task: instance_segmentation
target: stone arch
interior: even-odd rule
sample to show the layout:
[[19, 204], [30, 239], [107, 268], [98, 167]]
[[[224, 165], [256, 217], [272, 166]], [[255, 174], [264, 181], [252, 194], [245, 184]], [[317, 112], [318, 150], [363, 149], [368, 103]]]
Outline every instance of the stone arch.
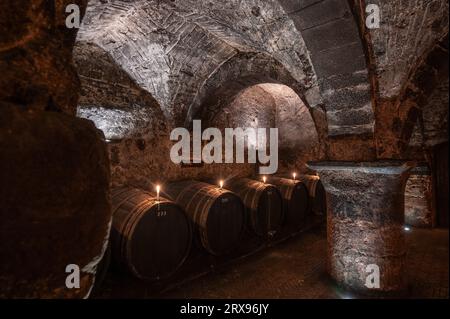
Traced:
[[417, 61], [416, 66], [410, 73], [408, 80], [403, 87], [398, 98], [388, 103], [378, 112], [377, 119], [377, 150], [379, 158], [387, 158], [389, 157], [400, 158], [404, 157], [415, 126], [421, 113], [429, 98], [438, 84], [443, 78], [448, 77], [448, 34], [436, 43]]
[[373, 135], [375, 119], [371, 98], [371, 88], [365, 54], [357, 23], [348, 2], [340, 0], [308, 1], [278, 0], [294, 23], [304, 40], [317, 76], [324, 104], [327, 111], [328, 129], [329, 136], [355, 135]]
[[207, 79], [198, 92], [186, 115], [185, 125], [190, 123], [193, 118], [199, 117], [204, 118], [206, 112], [210, 111], [215, 112], [209, 107], [212, 105], [218, 105], [222, 101], [228, 101], [234, 96], [244, 89], [248, 87], [262, 83], [274, 83], [283, 84], [289, 86], [300, 96], [304, 99], [304, 89], [277, 60], [267, 54], [261, 53], [244, 53], [237, 54], [228, 60]]
[[418, 119], [427, 105], [430, 97], [443, 80], [448, 79], [448, 34], [433, 47], [419, 63], [419, 66], [414, 70], [410, 76], [408, 83], [404, 89], [400, 103], [399, 114], [404, 116], [401, 127], [400, 140], [405, 142], [401, 145], [404, 149], [408, 144]]
[[279, 131], [280, 140], [279, 149], [282, 166], [287, 167], [304, 166], [308, 161], [322, 159], [325, 155], [325, 144], [321, 143], [316, 124], [310, 110], [296, 92], [291, 88], [282, 84], [265, 83], [257, 85], [271, 96], [274, 101], [276, 112], [276, 117], [275, 124]]
[[309, 107], [302, 94], [304, 90], [277, 61], [264, 54], [245, 54], [228, 61], [203, 86], [190, 109], [184, 125], [188, 128], [194, 119], [201, 119], [208, 126], [223, 128], [228, 127], [275, 127], [279, 129], [279, 148], [283, 167], [290, 167], [301, 166], [309, 160], [317, 160], [325, 157], [325, 149], [326, 119], [322, 118]]
[[[304, 1], [274, 0], [270, 1], [254, 0], [246, 2], [231, 0], [225, 4], [207, 5], [201, 1], [139, 1], [127, 2], [115, 0], [107, 3], [95, 0], [88, 9], [86, 22], [80, 32], [81, 39], [97, 41], [131, 74], [142, 87], [152, 93], [160, 104], [167, 117], [174, 118], [176, 122], [182, 121], [186, 111], [194, 101], [203, 82], [207, 81], [222, 64], [238, 55], [264, 52], [276, 59], [307, 89], [303, 92], [309, 105], [317, 110], [326, 109], [328, 135], [333, 136], [373, 134], [374, 119], [370, 96], [370, 88], [362, 43], [355, 20], [347, 2], [338, 0], [315, 1]], [[161, 58], [154, 61], [150, 56], [154, 52], [159, 52]]]
[[261, 84], [274, 84], [283, 85], [290, 88], [299, 99], [311, 115], [311, 119], [314, 124], [314, 129], [317, 131], [321, 145], [325, 143], [327, 132], [326, 119], [325, 114], [319, 109], [313, 109], [309, 105], [303, 93], [307, 90], [300, 83], [293, 78], [283, 65], [269, 55], [261, 53], [256, 54], [244, 54], [236, 55], [221, 66], [204, 84], [198, 93], [194, 101], [189, 108], [184, 125], [188, 127], [192, 120], [198, 118], [208, 120], [208, 117], [213, 117], [223, 106], [234, 98], [241, 92], [253, 86]]
[[78, 105], [77, 116], [92, 120], [98, 128], [102, 130], [107, 140], [118, 140], [130, 138], [143, 138], [147, 136], [157, 136], [159, 131], [167, 130], [166, 120], [160, 106], [154, 97], [148, 92], [140, 87], [129, 74], [120, 67], [109, 54], [96, 44], [88, 42], [78, 41], [74, 49], [74, 60], [82, 84], [82, 88]]
[[[149, 174], [144, 174], [145, 170], [154, 159], [148, 150], [158, 147], [163, 148], [167, 145], [170, 123], [164, 114], [157, 100], [146, 90], [136, 83], [135, 79], [119, 65], [103, 48], [92, 42], [78, 41], [74, 49], [74, 60], [81, 82], [81, 92], [77, 110], [77, 116], [93, 121], [95, 126], [103, 132], [107, 141], [110, 158], [110, 177], [112, 186], [129, 185], [136, 187], [148, 188]], [[167, 162], [167, 159], [162, 156], [158, 161]], [[169, 150], [165, 149], [161, 153], [168, 154]], [[159, 170], [150, 169], [151, 173]]]

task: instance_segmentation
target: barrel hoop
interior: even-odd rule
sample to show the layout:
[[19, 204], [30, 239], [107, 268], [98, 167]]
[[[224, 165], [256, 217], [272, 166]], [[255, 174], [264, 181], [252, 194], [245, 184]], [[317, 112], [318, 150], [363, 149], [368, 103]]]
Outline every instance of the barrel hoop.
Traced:
[[126, 247], [124, 247], [126, 250], [126, 259], [128, 264], [130, 268], [133, 272], [135, 274], [140, 278], [139, 273], [133, 264], [129, 262], [130, 260], [131, 246], [133, 235], [135, 234], [135, 230], [139, 222], [142, 218], [154, 205], [152, 205], [148, 207], [145, 205], [141, 205], [139, 210], [137, 211], [136, 215], [137, 215], [133, 222], [131, 224], [130, 222], [129, 233], [128, 232], [127, 235]]
[[[132, 238], [134, 230], [136, 226], [141, 219], [142, 215], [154, 205], [148, 205], [153, 203], [153, 198], [149, 198], [149, 199], [141, 201], [138, 205], [134, 206], [133, 210], [129, 212], [128, 218], [123, 222], [122, 227], [120, 231], [120, 254], [125, 260], [127, 266], [132, 270], [135, 275], [139, 275], [138, 274], [134, 266], [129, 262], [131, 258], [131, 251], [130, 246], [132, 242]], [[132, 200], [132, 197], [129, 197], [128, 200]], [[137, 193], [132, 196], [139, 195]]]
[[[186, 210], [191, 210], [191, 205], [193, 197], [194, 198], [201, 192], [202, 188], [200, 188], [191, 196], [191, 200], [186, 204]], [[200, 214], [202, 213], [197, 210], [199, 209], [194, 209], [194, 214], [193, 219], [194, 223], [198, 226], [202, 226], [199, 223], [199, 218], [198, 214]], [[181, 201], [182, 196], [189, 190], [189, 186], [186, 186], [180, 193], [177, 197], [177, 201], [178, 203], [180, 199]]]
[[[214, 189], [212, 185], [204, 184], [197, 184], [198, 188], [196, 192], [192, 195], [190, 201], [187, 203], [186, 208], [194, 212], [193, 219], [198, 228], [199, 233], [201, 242], [204, 247], [209, 248], [208, 235], [206, 229], [206, 225], [208, 217], [208, 214], [213, 204], [217, 199], [217, 195], [213, 193]], [[202, 192], [206, 194], [202, 196], [206, 198], [206, 202], [203, 197], [203, 201], [198, 200], [196, 206], [192, 207], [193, 203], [191, 202]], [[180, 193], [177, 197], [177, 201], [189, 190], [189, 186], [186, 186]], [[205, 205], [201, 208], [200, 205]]]
[[112, 213], [114, 214], [117, 209], [119, 208], [126, 202], [130, 199], [142, 192], [144, 192], [143, 191], [133, 188], [123, 188], [123, 190], [117, 194], [113, 194], [112, 197], [118, 197], [128, 192], [130, 193], [129, 195], [122, 199], [119, 203], [115, 203], [113, 207], [112, 208]]
[[[144, 201], [135, 206], [133, 206], [133, 210], [129, 211], [127, 215], [123, 221], [121, 225], [121, 229], [119, 229], [119, 241], [120, 253], [124, 258], [126, 255], [126, 250], [127, 252], [126, 246], [128, 245], [130, 233], [130, 227], [135, 221], [138, 216], [138, 212], [141, 208], [143, 206], [148, 204], [148, 201]], [[131, 200], [140, 193], [138, 190], [135, 190], [134, 195], [133, 193], [120, 203], [122, 204], [116, 209], [121, 207], [124, 203]]]

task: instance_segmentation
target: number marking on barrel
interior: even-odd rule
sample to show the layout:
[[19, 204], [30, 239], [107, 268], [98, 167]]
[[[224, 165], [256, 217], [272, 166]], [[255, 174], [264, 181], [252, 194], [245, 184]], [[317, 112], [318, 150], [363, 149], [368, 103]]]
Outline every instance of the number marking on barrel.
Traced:
[[158, 211], [157, 213], [157, 217], [163, 217], [167, 215], [167, 211]]

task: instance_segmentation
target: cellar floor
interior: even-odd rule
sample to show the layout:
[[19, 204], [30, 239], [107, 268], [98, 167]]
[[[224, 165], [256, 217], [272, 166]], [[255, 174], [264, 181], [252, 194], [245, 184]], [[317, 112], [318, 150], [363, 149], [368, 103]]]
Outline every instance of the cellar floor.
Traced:
[[[336, 289], [328, 277], [325, 270], [326, 250], [326, 232], [325, 227], [317, 227], [266, 250], [232, 263], [194, 280], [187, 282], [169, 290], [156, 293], [152, 292], [141, 284], [137, 286], [134, 282], [122, 281], [120, 285], [112, 285], [114, 274], [109, 273], [103, 285], [101, 293], [93, 297], [104, 298], [112, 297], [117, 298], [234, 298], [242, 299], [251, 298], [350, 298], [355, 297]], [[448, 284], [449, 262], [449, 235], [448, 230], [437, 229], [433, 230], [413, 229], [407, 235], [408, 250], [407, 267], [407, 274], [410, 285], [410, 298], [449, 298]]]

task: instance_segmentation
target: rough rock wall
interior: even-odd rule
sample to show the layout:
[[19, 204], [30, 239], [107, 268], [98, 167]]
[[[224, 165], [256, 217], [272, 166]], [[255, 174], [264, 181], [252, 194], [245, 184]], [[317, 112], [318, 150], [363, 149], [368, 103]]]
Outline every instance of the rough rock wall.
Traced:
[[[108, 52], [139, 85], [155, 97], [163, 109], [166, 115], [184, 121], [184, 117], [198, 90], [208, 78], [224, 62], [239, 52], [260, 52], [262, 45], [268, 46], [272, 43], [278, 41], [282, 32], [293, 33], [295, 29], [285, 27], [287, 21], [271, 16], [266, 18], [272, 20], [270, 26], [265, 27], [261, 21], [263, 14], [250, 13], [252, 8], [248, 2], [227, 1], [225, 4], [201, 2], [171, 1], [110, 1], [106, 3], [99, 1], [91, 1], [84, 24], [79, 36], [80, 40], [93, 41]], [[292, 35], [290, 43], [284, 43], [285, 49], [279, 51], [279, 56], [283, 56], [298, 81], [312, 86], [314, 82], [312, 71], [307, 76], [303, 71], [303, 64], [308, 62], [305, 48], [301, 46], [301, 37]], [[267, 10], [259, 11], [280, 16], [283, 12], [271, 3], [256, 1]], [[237, 31], [233, 28], [242, 23], [246, 33]], [[249, 34], [255, 38], [250, 40]], [[241, 14], [246, 17], [236, 17]]]
[[381, 20], [380, 29], [374, 29], [370, 31], [375, 59], [375, 71], [378, 79], [379, 99], [388, 99], [397, 97], [401, 92], [402, 88], [408, 80], [411, 69], [433, 44], [441, 39], [448, 31], [448, 0], [417, 0], [413, 1], [395, 0], [374, 0], [369, 2], [380, 6], [381, 14]]
[[[43, 1], [15, 0], [0, 2], [0, 113], [0, 179], [2, 183], [0, 190], [0, 219], [0, 233], [2, 237], [0, 245], [0, 298], [82, 298], [88, 296], [94, 283], [97, 265], [105, 250], [111, 218], [108, 187], [109, 181], [109, 164], [103, 134], [89, 121], [75, 117], [80, 85], [72, 60], [72, 50], [76, 35], [76, 29], [67, 29], [65, 25], [66, 14], [65, 9], [69, 3], [76, 3], [84, 12], [87, 0], [67, 0]], [[70, 289], [66, 288], [66, 267], [71, 263], [80, 267], [80, 289]]]
[[419, 116], [417, 125], [416, 125], [410, 140], [410, 147], [420, 147], [431, 148], [434, 146], [448, 141], [448, 118], [449, 112], [448, 108], [449, 94], [449, 82], [447, 77], [437, 86], [429, 98], [427, 103], [424, 107], [421, 114]]
[[156, 136], [162, 132], [167, 134], [169, 125], [158, 103], [151, 95], [136, 84], [125, 71], [118, 66], [109, 54], [93, 43], [77, 42], [74, 49], [74, 59], [82, 84], [82, 88], [78, 105], [78, 116], [92, 120], [98, 128], [104, 132], [107, 139], [112, 140], [127, 138], [145, 138], [151, 136]]
[[94, 42], [108, 52], [119, 65], [144, 89], [151, 93], [160, 104], [166, 116], [173, 118], [179, 123], [183, 123], [185, 118], [196, 105], [203, 88], [227, 60], [240, 58], [250, 53], [265, 53], [284, 67], [301, 89], [301, 94], [313, 112], [323, 117], [325, 109], [328, 114], [328, 130], [331, 136], [343, 136], [351, 134], [373, 134], [374, 118], [370, 98], [370, 88], [364, 56], [356, 22], [346, 2], [334, 0], [320, 1], [267, 1], [255, 0], [247, 1], [231, 0], [224, 2], [198, 1], [121, 1], [117, 0], [107, 1], [94, 0], [90, 3], [84, 25], [79, 36], [79, 40]]
[[173, 123], [166, 118], [158, 103], [147, 91], [142, 89], [112, 58], [109, 54], [95, 44], [83, 42], [78, 42], [75, 47], [74, 58], [81, 79], [82, 87], [78, 110], [78, 116], [92, 120], [105, 134], [109, 142], [108, 148], [110, 153], [111, 167], [111, 186], [129, 185], [151, 190], [157, 182], [163, 183], [180, 179], [202, 179], [207, 178], [216, 179], [234, 176], [249, 176], [255, 172], [254, 165], [219, 165], [189, 166], [175, 165], [170, 158], [170, 149], [175, 142], [170, 141], [170, 131], [174, 128]]
[[306, 161], [324, 159], [326, 156], [326, 144], [322, 129], [320, 131], [320, 126], [315, 123], [313, 115], [300, 98], [292, 89], [284, 85], [270, 84], [261, 84], [260, 87], [270, 94], [274, 99], [276, 111], [276, 126], [279, 131], [279, 140], [280, 166], [292, 169], [300, 169], [305, 168]]
[[414, 173], [413, 171], [406, 184], [405, 193], [405, 224], [417, 227], [431, 227], [433, 222], [432, 191], [432, 178], [428, 171], [421, 174]]
[[74, 1], [64, 0], [51, 1], [37, 0], [35, 1], [2, 1], [0, 8], [1, 33], [0, 40], [0, 69], [2, 73], [0, 80], [0, 99], [13, 104], [26, 105], [26, 109], [43, 110], [56, 110], [71, 114], [75, 114], [79, 88], [79, 82], [76, 75], [76, 71], [71, 62], [71, 53], [77, 30], [68, 30], [65, 25], [65, 8], [70, 2], [78, 5], [84, 10], [87, 4], [87, 0], [78, 0]]
[[378, 153], [380, 157], [406, 158], [405, 152], [408, 151], [408, 145], [415, 126], [423, 111], [427, 105], [433, 92], [437, 86], [448, 77], [448, 35], [432, 47], [418, 63], [412, 71], [410, 78], [403, 89], [403, 92], [399, 98], [379, 105], [379, 109], [377, 113], [377, 137]]
[[265, 128], [271, 128], [276, 127], [276, 107], [274, 99], [272, 95], [261, 87], [257, 85], [244, 90], [225, 105], [219, 109], [215, 108], [215, 113], [209, 113], [210, 118], [207, 122], [212, 127], [217, 127], [221, 129], [238, 127]]
[[217, 105], [210, 109], [215, 111], [205, 114], [208, 125], [222, 129], [238, 127], [269, 128], [277, 128], [279, 136], [279, 171], [293, 170], [306, 171], [305, 163], [310, 160], [317, 160], [325, 157], [324, 143], [320, 143], [317, 129], [310, 112], [296, 93], [285, 85], [265, 83], [253, 86], [243, 90], [228, 103], [219, 101]]
[[119, 142], [109, 144], [109, 148], [111, 160], [111, 171], [112, 187], [116, 186], [127, 185], [150, 190], [154, 190], [156, 184], [161, 183], [163, 192], [165, 183], [174, 181], [192, 179], [209, 181], [214, 180], [226, 179], [234, 177], [247, 177], [253, 175], [257, 172], [255, 164], [222, 164], [182, 165], [174, 164], [171, 160], [170, 155], [170, 151], [173, 144], [170, 140], [169, 135], [161, 135], [157, 138], [139, 139], [124, 139]]
[[379, 5], [381, 16], [380, 28], [369, 30], [365, 27], [365, 8], [369, 1], [359, 0], [350, 1], [360, 19], [361, 30], [365, 41], [367, 55], [370, 65], [370, 73], [376, 116], [376, 140], [378, 157], [382, 158], [403, 157], [412, 129], [417, 120], [417, 114], [423, 106], [431, 91], [430, 86], [436, 85], [438, 81], [434, 80], [436, 74], [449, 67], [445, 62], [448, 58], [448, 0], [417, 0], [413, 1], [391, 0], [374, 0], [369, 3]]
[[[119, 138], [156, 141], [174, 126], [189, 126], [193, 119], [218, 112], [216, 106], [228, 103], [240, 92], [251, 86], [263, 83], [284, 84], [293, 89], [309, 108], [315, 123], [321, 148], [314, 160], [320, 160], [325, 152], [327, 158], [339, 160], [368, 161], [377, 159], [373, 134], [375, 109], [377, 117], [377, 136], [378, 156], [382, 158], [398, 157], [399, 149], [408, 143], [398, 141], [405, 130], [405, 124], [411, 116], [404, 98], [407, 79], [412, 79], [417, 71], [411, 69], [412, 61], [419, 61], [435, 41], [446, 32], [444, 13], [448, 8], [443, 1], [377, 1], [382, 11], [382, 27], [378, 30], [366, 30], [364, 26], [364, 1], [355, 0], [291, 1], [230, 0], [224, 2], [200, 1], [148, 1], [92, 0], [77, 41], [80, 46], [90, 46], [108, 56], [109, 63], [114, 64], [131, 84], [115, 85], [113, 75], [105, 82], [88, 79], [100, 77], [87, 75], [83, 83], [87, 83], [79, 115], [92, 119], [113, 139]], [[294, 157], [305, 157], [300, 146], [298, 152], [284, 152], [282, 160], [291, 168]], [[90, 63], [85, 51], [80, 50], [79, 68], [89, 69], [98, 62], [94, 59]], [[116, 101], [106, 102], [111, 106], [105, 107], [100, 100], [118, 99], [128, 106], [115, 105]], [[137, 161], [144, 161], [144, 157], [132, 157]], [[137, 96], [148, 96], [147, 101]], [[420, 31], [416, 34], [412, 33], [413, 28]]]
[[[95, 128], [92, 122], [53, 112], [25, 111], [15, 105], [6, 105], [0, 102], [0, 162], [2, 169], [0, 179], [3, 184], [0, 191], [0, 200], [2, 204], [0, 211], [1, 220], [0, 231], [2, 238], [0, 246], [0, 298], [82, 298], [88, 296], [95, 279], [96, 267], [103, 255], [108, 237], [111, 217], [109, 201], [109, 163], [102, 133]], [[80, 289], [70, 289], [66, 288], [66, 267], [73, 264], [78, 265], [80, 269]]]
[[[279, 82], [287, 84], [316, 106], [320, 98], [316, 83], [315, 76], [300, 36], [280, 6], [276, 6], [271, 2], [256, 1], [241, 3], [234, 1], [210, 4], [202, 2], [111, 1], [107, 2], [91, 1], [74, 53], [83, 85], [78, 115], [93, 120], [113, 142], [110, 146], [113, 185], [124, 183], [145, 187], [154, 180], [168, 180], [199, 177], [207, 175], [219, 176], [223, 170], [226, 176], [241, 174], [245, 176], [254, 172], [253, 165], [233, 165], [224, 170], [223, 166], [207, 165], [202, 168], [182, 168], [171, 163], [169, 156], [171, 145], [168, 135], [172, 127], [185, 125], [189, 127], [192, 120], [205, 112], [216, 113], [207, 107], [209, 98], [221, 99], [217, 88], [229, 87], [230, 94], [222, 97], [222, 102], [228, 103], [235, 94], [253, 84]], [[321, 124], [320, 128], [322, 137], [326, 136], [327, 124], [323, 112], [319, 107], [314, 114]], [[245, 83], [234, 90], [232, 84], [237, 82]], [[154, 147], [161, 151], [155, 152]]]
[[[328, 119], [330, 136], [339, 136], [353, 134], [369, 134], [373, 133], [374, 122], [373, 109], [371, 101], [370, 86], [365, 56], [357, 24], [347, 1], [337, 0], [326, 0], [322, 1], [312, 0], [301, 1], [293, 0], [279, 0], [286, 12], [302, 35], [315, 69]], [[366, 147], [371, 147], [370, 143]]]

